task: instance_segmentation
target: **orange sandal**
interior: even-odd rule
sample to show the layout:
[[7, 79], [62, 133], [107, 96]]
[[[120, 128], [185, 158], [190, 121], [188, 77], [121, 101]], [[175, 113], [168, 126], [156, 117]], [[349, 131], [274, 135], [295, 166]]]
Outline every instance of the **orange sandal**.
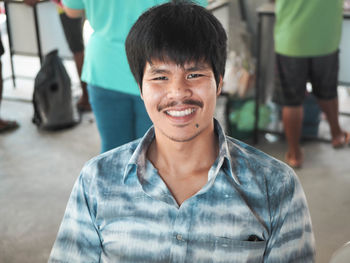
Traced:
[[304, 155], [302, 151], [301, 154], [301, 158], [298, 160], [290, 158], [290, 157], [287, 152], [285, 155], [285, 162], [291, 167], [295, 169], [300, 169], [302, 167], [304, 160]]
[[2, 120], [0, 118], [0, 134], [3, 133], [9, 132], [18, 128], [19, 126], [19, 125], [16, 121]]
[[350, 133], [348, 132], [343, 132], [343, 135], [339, 141], [340, 142], [332, 142], [332, 144], [333, 148], [337, 149], [342, 148], [348, 146], [349, 146], [350, 142]]

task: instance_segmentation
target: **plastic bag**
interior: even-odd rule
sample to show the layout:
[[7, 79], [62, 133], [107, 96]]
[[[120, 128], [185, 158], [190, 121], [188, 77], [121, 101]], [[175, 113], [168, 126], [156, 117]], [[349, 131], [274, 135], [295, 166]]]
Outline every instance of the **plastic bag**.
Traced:
[[[255, 101], [251, 100], [244, 100], [235, 103], [239, 106], [235, 109], [231, 109], [229, 116], [229, 119], [231, 124], [236, 126], [239, 131], [253, 131], [255, 122]], [[267, 126], [270, 120], [270, 111], [268, 107], [262, 104], [259, 108], [259, 117], [258, 128], [263, 130]]]
[[252, 66], [251, 59], [246, 58], [244, 54], [238, 55], [232, 50], [229, 54], [228, 59], [226, 65], [226, 71], [224, 79], [223, 92], [227, 93], [231, 96], [237, 96], [240, 98], [246, 98], [252, 96], [254, 81], [254, 67]]
[[56, 130], [71, 127], [78, 123], [80, 120], [76, 117], [72, 103], [71, 80], [59, 56], [57, 50], [55, 50], [46, 55], [41, 68], [38, 73], [35, 79], [33, 99], [34, 112], [33, 123], [37, 125], [40, 128], [51, 130]]

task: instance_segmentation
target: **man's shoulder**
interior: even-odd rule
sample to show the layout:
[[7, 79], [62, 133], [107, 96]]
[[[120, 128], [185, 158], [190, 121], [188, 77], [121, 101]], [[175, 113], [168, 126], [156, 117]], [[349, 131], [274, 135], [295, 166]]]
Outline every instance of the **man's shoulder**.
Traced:
[[84, 166], [82, 170], [82, 174], [85, 178], [88, 177], [122, 177], [126, 168], [130, 161], [134, 153], [139, 144], [141, 139], [136, 140], [113, 149], [94, 157], [87, 162]]
[[246, 143], [226, 135], [226, 139], [228, 143], [229, 149], [230, 152], [233, 153], [238, 151], [241, 156], [253, 157], [253, 160], [264, 165], [265, 161], [267, 160], [278, 166], [288, 167], [283, 163], [270, 155], [258, 149], [257, 148]]
[[294, 171], [287, 165], [281, 161], [258, 149], [254, 147], [236, 139], [226, 136], [228, 144], [228, 148], [231, 155], [232, 160], [239, 159], [239, 161], [235, 161], [256, 174], [265, 175], [292, 176], [290, 175], [294, 175]]
[[274, 198], [279, 196], [281, 193], [285, 193], [284, 197], [288, 199], [291, 198], [295, 188], [299, 183], [297, 176], [292, 168], [283, 162], [267, 154], [256, 148], [238, 140], [228, 137], [227, 136], [228, 145], [231, 155], [232, 164], [231, 165], [233, 171], [237, 176], [239, 181], [247, 183], [251, 188], [253, 183], [255, 185], [269, 196]]

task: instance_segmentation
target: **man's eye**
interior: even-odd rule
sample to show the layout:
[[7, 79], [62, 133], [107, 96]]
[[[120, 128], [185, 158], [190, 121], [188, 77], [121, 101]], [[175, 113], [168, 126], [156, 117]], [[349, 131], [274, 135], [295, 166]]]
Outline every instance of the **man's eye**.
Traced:
[[158, 77], [152, 79], [154, 80], [167, 80], [167, 77], [163, 76]]
[[194, 73], [193, 74], [189, 74], [188, 77], [188, 79], [198, 78], [198, 77], [202, 76], [202, 74], [198, 74]]

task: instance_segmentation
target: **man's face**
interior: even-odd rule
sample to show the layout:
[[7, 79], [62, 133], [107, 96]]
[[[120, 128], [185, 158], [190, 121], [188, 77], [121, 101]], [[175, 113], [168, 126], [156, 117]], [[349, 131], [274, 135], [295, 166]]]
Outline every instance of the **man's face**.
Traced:
[[156, 60], [151, 63], [146, 63], [142, 85], [142, 96], [148, 113], [155, 127], [156, 136], [165, 136], [174, 141], [182, 142], [189, 141], [201, 134], [213, 131], [213, 119], [216, 103], [216, 99], [221, 90], [221, 79], [218, 89], [212, 68], [207, 62], [197, 63], [187, 63], [182, 66], [170, 61], [164, 62]]

